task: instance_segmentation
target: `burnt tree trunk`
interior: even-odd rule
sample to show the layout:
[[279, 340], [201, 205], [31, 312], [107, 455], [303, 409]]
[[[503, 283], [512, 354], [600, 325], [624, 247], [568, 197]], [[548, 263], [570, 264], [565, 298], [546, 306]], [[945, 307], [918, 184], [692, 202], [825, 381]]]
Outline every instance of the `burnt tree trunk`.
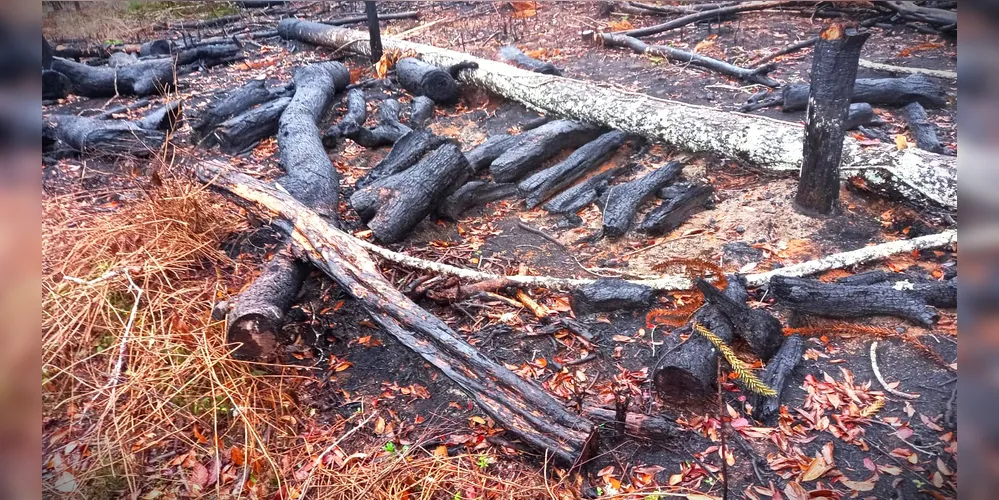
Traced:
[[[939, 108], [945, 106], [947, 102], [946, 89], [926, 76], [916, 74], [901, 78], [882, 78], [858, 79], [854, 82], [853, 91], [850, 98], [852, 102], [865, 102], [873, 105], [902, 106], [911, 102], [918, 102], [926, 108]], [[796, 111], [806, 109], [810, 93], [810, 84], [792, 84], [783, 87], [782, 94], [783, 103], [781, 109], [786, 112]]]
[[917, 148], [936, 153], [945, 153], [944, 149], [940, 143], [937, 135], [936, 126], [929, 120], [924, 108], [917, 102], [912, 102], [902, 108], [902, 114], [908, 125], [908, 129], [913, 134]]
[[388, 155], [365, 175], [357, 181], [357, 187], [361, 188], [368, 185], [377, 180], [399, 173], [418, 163], [427, 153], [439, 147], [446, 140], [426, 130], [413, 130], [396, 141]]
[[923, 299], [927, 304], [938, 307], [952, 308], [957, 307], [957, 286], [956, 277], [941, 281], [936, 280], [924, 281], [905, 274], [878, 270], [858, 274], [838, 279], [835, 283], [843, 285], [877, 285], [889, 287], [916, 295]]
[[842, 155], [846, 120], [851, 99], [852, 85], [855, 80], [860, 51], [869, 34], [833, 24], [823, 30], [815, 47], [807, 112], [802, 167], [795, 199], [795, 206], [800, 212], [811, 215], [832, 215], [838, 208], [840, 177], [839, 171]]
[[[679, 397], [697, 397], [712, 393], [717, 381], [717, 373], [718, 351], [708, 339], [696, 332], [688, 325], [670, 334], [680, 344], [659, 360], [653, 371], [653, 381], [658, 393], [671, 399]], [[734, 331], [732, 325], [716, 306], [710, 303], [702, 306], [694, 315], [694, 322], [702, 325], [729, 345], [734, 340]], [[748, 300], [748, 294], [742, 281], [735, 277], [730, 277], [723, 293], [733, 301], [743, 303]], [[689, 335], [686, 341], [679, 341], [679, 333], [685, 333]]]
[[712, 10], [701, 11], [678, 18], [662, 24], [620, 32], [621, 34], [632, 37], [642, 37], [660, 33], [684, 26], [696, 22], [704, 20], [712, 20], [740, 12], [767, 9], [791, 2], [785, 1], [765, 1], [763, 2], [751, 2], [722, 7]]
[[514, 63], [516, 65], [537, 73], [555, 75], [560, 75], [563, 73], [557, 67], [550, 63], [541, 61], [533, 58], [525, 54], [515, 46], [510, 45], [500, 48], [499, 53], [501, 59]]
[[492, 162], [497, 158], [520, 142], [524, 138], [520, 135], [513, 135], [501, 134], [492, 136], [471, 150], [465, 153], [465, 155], [473, 172], [478, 173], [489, 167]]
[[91, 66], [56, 57], [52, 64], [52, 69], [66, 75], [73, 84], [73, 93], [86, 97], [109, 97], [117, 95], [135, 95], [142, 96], [158, 94], [174, 87], [174, 61], [169, 58], [149, 60], [116, 68]]
[[367, 113], [363, 90], [355, 88], [349, 91], [347, 95], [347, 112], [339, 122], [328, 129], [324, 134], [323, 141], [328, 147], [333, 147], [338, 137], [345, 137], [360, 145], [370, 148], [393, 144], [412, 130], [400, 122], [398, 118], [402, 106], [395, 99], [387, 99], [382, 102], [378, 109], [379, 125], [373, 128], [365, 128], [363, 124], [367, 118]]
[[490, 163], [490, 171], [496, 182], [515, 182], [528, 173], [540, 167], [543, 162], [555, 156], [565, 149], [578, 147], [596, 137], [600, 131], [597, 127], [568, 120], [557, 120], [516, 136], [521, 139]]
[[[190, 140], [194, 144], [200, 144], [211, 136], [211, 132], [221, 123], [257, 105], [274, 99], [275, 95], [266, 88], [265, 80], [253, 80], [223, 98], [209, 104], [191, 123], [192, 130]], [[211, 147], [210, 138], [208, 143], [203, 145]]]
[[62, 99], [69, 95], [73, 89], [72, 83], [68, 77], [58, 71], [42, 69], [42, 100]]
[[920, 294], [907, 292], [893, 287], [874, 285], [847, 285], [828, 283], [810, 279], [775, 276], [770, 281], [769, 291], [779, 303], [797, 312], [820, 316], [836, 318], [851, 318], [884, 315], [899, 317], [927, 327], [932, 327], [939, 316], [937, 311], [924, 300]]
[[279, 120], [292, 98], [286, 97], [272, 100], [233, 117], [217, 125], [210, 135], [204, 138], [202, 144], [209, 147], [217, 142], [222, 152], [231, 155], [241, 154], [250, 150], [260, 141], [277, 133], [279, 128]]
[[424, 96], [416, 96], [412, 101], [410, 108], [409, 126], [414, 129], [421, 129], [425, 128], [434, 115], [434, 108], [435, 104], [432, 99]]
[[720, 291], [712, 285], [699, 278], [695, 283], [698, 289], [703, 293], [707, 302], [715, 306], [729, 320], [736, 334], [745, 340], [753, 352], [765, 362], [769, 360], [779, 348], [783, 340], [783, 331], [781, 323], [769, 313], [760, 309], [752, 309], [743, 301], [734, 300]]
[[385, 243], [393, 243], [404, 239], [417, 224], [436, 209], [457, 183], [461, 182], [468, 176], [468, 164], [456, 143], [448, 141], [439, 147], [411, 168], [373, 183], [355, 192], [350, 200], [352, 206], [366, 223], [377, 239]]
[[[214, 164], [202, 164], [197, 173], [201, 180], [231, 192], [243, 200], [250, 202], [285, 220], [294, 222], [295, 243], [315, 266], [322, 270], [358, 301], [384, 330], [452, 380], [505, 429], [532, 446], [544, 450], [563, 464], [587, 461], [594, 449], [586, 443], [596, 444], [596, 429], [592, 422], [565, 409], [562, 404], [533, 383], [523, 380], [470, 345], [441, 320], [420, 307], [392, 286], [382, 275], [376, 262], [350, 237], [280, 191], [245, 175], [224, 172]], [[453, 148], [456, 156], [462, 156], [455, 146], [446, 145], [441, 148]]]
[[456, 102], [458, 97], [458, 89], [457, 84], [451, 74], [419, 59], [408, 57], [399, 60], [395, 66], [397, 79], [404, 88], [412, 94], [418, 96], [425, 96], [440, 104], [450, 104]]
[[638, 209], [642, 203], [650, 198], [661, 188], [673, 181], [679, 174], [683, 167], [679, 162], [670, 162], [662, 167], [638, 179], [611, 187], [609, 191], [606, 205], [603, 212], [603, 230], [606, 236], [613, 238], [620, 237], [626, 233]]
[[639, 225], [637, 230], [653, 235], [659, 235], [669, 233], [681, 225], [694, 214], [709, 205], [712, 201], [714, 191], [712, 186], [699, 183], [690, 184], [688, 188], [661, 203], [658, 207], [652, 210]]
[[294, 303], [303, 282], [308, 273], [308, 266], [295, 260], [285, 249], [273, 256], [256, 279], [240, 293], [228, 315], [228, 343], [239, 344], [233, 355], [239, 359], [267, 361], [283, 361], [277, 357], [279, 341], [277, 334], [282, 328], [284, 315]]
[[759, 378], [764, 384], [777, 392], [776, 396], [768, 397], [753, 393], [748, 396], [750, 403], [753, 407], [753, 415], [756, 419], [764, 422], [779, 413], [781, 396], [790, 375], [802, 358], [804, 343], [803, 339], [798, 335], [791, 335], [786, 338], [778, 351], [767, 363]]
[[441, 218], [455, 222], [463, 211], [473, 207], [483, 205], [490, 202], [511, 197], [517, 194], [517, 186], [512, 183], [497, 183], [482, 181], [472, 181], [466, 183], [445, 199], [437, 209], [437, 213]]
[[585, 286], [573, 291], [571, 298], [571, 306], [574, 312], [579, 315], [626, 309], [641, 309], [648, 308], [651, 304], [654, 296], [652, 288], [616, 278], [602, 278], [589, 285]]
[[626, 140], [628, 134], [616, 130], [605, 133], [592, 141], [580, 147], [561, 162], [531, 176], [518, 184], [519, 193], [526, 198], [526, 207], [532, 209], [540, 204], [559, 191], [568, 186], [591, 170], [598, 167], [611, 156]]
[[598, 197], [608, 189], [610, 181], [625, 171], [627, 167], [617, 167], [595, 175], [566, 190], [554, 197], [542, 207], [552, 213], [568, 214], [576, 212], [598, 199]]
[[166, 134], [154, 128], [145, 128], [137, 121], [108, 120], [70, 115], [49, 115], [43, 119], [43, 142], [61, 142], [77, 153], [96, 156], [113, 155], [129, 155], [146, 157], [159, 152], [165, 141]]

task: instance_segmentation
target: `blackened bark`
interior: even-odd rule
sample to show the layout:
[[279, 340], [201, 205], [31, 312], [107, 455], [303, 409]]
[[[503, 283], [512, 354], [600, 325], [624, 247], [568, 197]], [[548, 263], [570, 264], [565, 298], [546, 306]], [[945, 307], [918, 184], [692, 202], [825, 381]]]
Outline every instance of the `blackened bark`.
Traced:
[[[881, 78], [859, 79], [855, 81], [851, 98], [851, 102], [864, 102], [874, 105], [901, 106], [913, 102], [918, 102], [926, 108], [937, 108], [944, 107], [947, 102], [947, 96], [945, 88], [926, 76], [917, 74], [901, 78]], [[783, 101], [782, 110], [786, 112], [802, 110], [807, 107], [810, 88], [809, 84], [791, 84], [783, 87], [782, 94]]]
[[145, 157], [159, 152], [165, 140], [165, 135], [162, 131], [144, 128], [134, 121], [108, 120], [70, 115], [52, 115], [44, 117], [43, 138], [50, 142], [59, 141], [78, 153], [95, 156], [112, 155], [129, 155]]
[[677, 18], [665, 23], [647, 27], [620, 32], [621, 34], [632, 37], [642, 37], [660, 33], [681, 27], [698, 21], [718, 19], [722, 17], [744, 11], [761, 10], [778, 6], [790, 2], [782, 1], [771, 1], [767, 2], [751, 2], [721, 7], [717, 9], [698, 12]]
[[806, 120], [806, 129], [803, 150], [803, 162], [794, 205], [800, 212], [811, 215], [832, 215], [838, 208], [840, 178], [839, 169], [842, 156], [846, 120], [851, 99], [852, 85], [855, 80], [861, 49], [870, 33], [861, 33], [852, 28], [844, 28], [837, 24], [833, 24], [822, 31], [815, 47], [811, 75], [811, 81]]
[[[628, 412], [625, 416], [625, 433], [630, 436], [643, 438], [657, 441], [672, 440], [683, 433], [683, 429], [676, 424], [675, 420], [656, 415], [649, 415], [632, 412]], [[613, 423], [616, 417], [616, 410], [588, 405], [584, 405], [583, 410], [583, 415], [597, 423]]]
[[802, 358], [804, 343], [803, 339], [796, 334], [786, 337], [778, 352], [767, 363], [759, 378], [763, 383], [777, 392], [777, 396], [769, 397], [750, 393], [749, 398], [750, 403], [753, 407], [753, 416], [758, 420], [765, 422], [779, 413], [781, 396], [791, 374]]
[[434, 115], [434, 103], [432, 99], [424, 96], [416, 96], [412, 101], [410, 111], [409, 126], [414, 129], [421, 129], [426, 127], [429, 121]]
[[139, 54], [141, 56], [154, 56], [169, 55], [173, 49], [171, 41], [166, 39], [158, 39], [145, 42], [141, 44]]
[[333, 147], [339, 137], [346, 137], [358, 144], [370, 148], [393, 144], [406, 134], [410, 132], [410, 128], [400, 122], [398, 117], [402, 107], [395, 99], [387, 99], [381, 102], [378, 112], [379, 124], [373, 128], [365, 128], [363, 125], [367, 117], [367, 113], [363, 90], [355, 88], [349, 91], [347, 95], [347, 112], [337, 124], [331, 127], [324, 133], [323, 142], [328, 147]]
[[649, 307], [653, 298], [653, 290], [646, 286], [615, 278], [602, 278], [591, 284], [573, 291], [571, 298], [571, 305], [574, 312], [580, 315], [626, 309], [643, 309]]
[[54, 56], [54, 49], [47, 39], [43, 35], [42, 54], [42, 69], [45, 70], [51, 69]]
[[355, 192], [350, 199], [351, 204], [372, 231], [377, 239], [385, 243], [393, 243], [404, 239], [415, 226], [434, 210], [457, 185], [462, 183], [468, 176], [468, 164], [456, 143], [448, 141], [426, 156], [414, 166], [404, 171], [377, 181]]
[[[418, 19], [419, 15], [418, 11], [403, 11], [405, 12], [393, 13], [383, 13], [377, 14], [377, 19], [380, 21], [410, 19]], [[368, 20], [368, 15], [358, 15], [324, 21], [319, 21], [323, 24], [338, 26], [363, 22]]]
[[518, 184], [518, 189], [521, 195], [525, 197], [527, 208], [532, 209], [540, 204], [559, 191], [568, 186], [591, 170], [598, 167], [615, 153], [617, 149], [626, 142], [627, 134], [621, 131], [614, 130], [606, 133], [579, 148], [562, 161], [529, 177]]
[[366, 186], [377, 180], [390, 176], [403, 171], [414, 165], [429, 152], [435, 149], [445, 142], [446, 140], [426, 130], [413, 130], [396, 141], [388, 155], [365, 175], [357, 181], [357, 188]]
[[285, 250], [275, 255], [256, 279], [244, 290], [240, 293], [228, 315], [228, 342], [239, 345], [233, 355], [239, 359], [269, 361], [282, 361], [276, 357], [284, 314], [295, 301], [308, 270], [306, 265], [297, 261]]
[[382, 58], [382, 45], [381, 41], [379, 19], [376, 2], [372, 0], [367, 0], [364, 2], [369, 31], [370, 61], [374, 65]]
[[561, 71], [551, 63], [541, 61], [524, 54], [521, 50], [511, 45], [500, 48], [499, 53], [501, 59], [507, 61], [524, 68], [538, 73], [554, 75], [562, 75]]
[[677, 228], [693, 215], [711, 204], [713, 196], [713, 187], [705, 184], [696, 183], [690, 185], [687, 189], [664, 201], [656, 208], [652, 210], [638, 226], [637, 230], [653, 235], [665, 234]]
[[437, 209], [437, 213], [441, 218], [455, 222], [463, 211], [473, 207], [483, 205], [490, 202], [511, 197], [517, 194], [517, 186], [512, 183], [496, 183], [484, 181], [472, 181], [466, 183], [445, 199]]
[[494, 160], [490, 166], [490, 171], [497, 182], [515, 182], [528, 173], [540, 167], [543, 162], [566, 149], [577, 147], [593, 139], [600, 133], [600, 129], [594, 126], [566, 120], [557, 120], [516, 136], [521, 139]]
[[679, 174], [684, 166], [678, 162], [670, 162], [665, 165], [641, 178], [625, 183], [613, 186], [609, 189], [607, 201], [603, 214], [603, 229], [606, 236], [613, 238], [620, 237], [626, 233], [638, 209], [642, 203], [650, 198], [661, 188], [673, 181]]
[[897, 289], [893, 286], [876, 285], [845, 285], [800, 278], [774, 276], [770, 282], [770, 292], [779, 303], [797, 312], [833, 318], [849, 318], [885, 315], [900, 317], [926, 327], [932, 327], [938, 317], [937, 311], [924, 300], [919, 294]]
[[486, 140], [471, 150], [465, 153], [466, 157], [473, 172], [477, 173], [488, 167], [497, 158], [520, 142], [524, 138], [520, 135], [513, 135], [501, 134], [490, 137]]
[[627, 170], [627, 166], [610, 169], [593, 176], [560, 193], [542, 207], [552, 213], [574, 213], [585, 207], [594, 201], [609, 188], [610, 181]]
[[848, 115], [844, 126], [846, 130], [853, 130], [862, 126], [877, 125], [881, 124], [871, 105], [867, 103], [852, 103], [849, 107]]
[[143, 117], [134, 122], [139, 126], [145, 129], [167, 131], [175, 131], [181, 122], [183, 106], [181, 100], [175, 100], [150, 111]]
[[[252, 107], [274, 99], [275, 95], [266, 88], [265, 80], [252, 80], [246, 84], [223, 98], [209, 104], [191, 123], [192, 130], [190, 141], [194, 144], [199, 144], [208, 147], [212, 145], [211, 133], [218, 125], [232, 117], [242, 113]], [[209, 141], [203, 144], [205, 140]]]
[[944, 153], [944, 149], [940, 143], [937, 135], [936, 126], [929, 120], [924, 108], [917, 102], [912, 102], [902, 108], [902, 113], [904, 118], [908, 125], [908, 129], [913, 134], [917, 148], [936, 153]]
[[209, 147], [217, 143], [223, 153], [231, 155], [241, 154], [254, 148], [257, 143], [277, 133], [279, 128], [279, 120], [292, 99], [286, 97], [272, 100], [254, 108], [250, 109], [219, 124], [204, 138], [201, 144]]
[[752, 309], [743, 301], [734, 300], [720, 291], [712, 285], [699, 278], [695, 283], [698, 289], [704, 293], [706, 301], [716, 307], [729, 320], [736, 334], [745, 340], [753, 352], [765, 362], [770, 359], [780, 346], [783, 340], [782, 325], [774, 316], [762, 309]]
[[116, 95], [134, 95], [143, 96], [157, 94], [174, 87], [174, 64], [171, 58], [148, 60], [117, 68], [106, 67], [95, 67], [56, 57], [53, 61], [52, 68], [68, 77], [73, 85], [73, 93], [86, 97], [108, 97]]
[[67, 76], [57, 71], [42, 69], [42, 100], [60, 99], [64, 98], [70, 94], [72, 90], [72, 83]]
[[862, 273], [838, 279], [835, 283], [843, 285], [877, 285], [890, 287], [896, 290], [915, 295], [924, 300], [927, 304], [937, 307], [953, 308], [957, 306], [957, 283], [956, 278], [944, 280], [924, 280], [910, 276], [906, 274], [876, 270]]
[[439, 104], [453, 104], [459, 96], [457, 84], [451, 74], [419, 59], [409, 57], [401, 59], [395, 65], [396, 74], [399, 82], [405, 89], [414, 95], [428, 97]]

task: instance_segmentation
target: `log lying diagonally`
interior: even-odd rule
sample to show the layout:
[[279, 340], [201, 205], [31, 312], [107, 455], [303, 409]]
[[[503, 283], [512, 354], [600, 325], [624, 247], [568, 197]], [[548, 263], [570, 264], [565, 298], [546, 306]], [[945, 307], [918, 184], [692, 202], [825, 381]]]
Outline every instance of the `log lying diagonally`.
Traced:
[[197, 169], [198, 179], [229, 192], [240, 200], [290, 223], [290, 235], [294, 243], [310, 262], [335, 280], [360, 303], [381, 327], [456, 383], [478, 404], [509, 431], [531, 445], [545, 450], [560, 461], [571, 463], [579, 459], [586, 460], [584, 446], [594, 429], [592, 422], [565, 409], [562, 404], [535, 385], [518, 377], [511, 371], [489, 359], [465, 341], [441, 320], [421, 308], [392, 286], [382, 275], [377, 264], [354, 238], [336, 228], [290, 196], [270, 185], [243, 174], [226, 171], [219, 162], [207, 162]]
[[[689, 151], [710, 151], [742, 160], [766, 172], [793, 175], [799, 172], [802, 159], [803, 127], [799, 124], [661, 99], [598, 84], [522, 70], [500, 62], [478, 59], [456, 51], [383, 37], [384, 49], [414, 50], [425, 61], [442, 68], [469, 61], [477, 62], [478, 68], [461, 71], [460, 78], [506, 98], [518, 101], [538, 111], [596, 124], [640, 135]], [[914, 203], [936, 205], [952, 211], [957, 207], [956, 180], [956, 162], [955, 158], [910, 148], [899, 151], [892, 145], [863, 146], [853, 137], [845, 139], [841, 175], [845, 178], [860, 177], [861, 183], [873, 191], [904, 198]], [[298, 20], [284, 19], [281, 25], [294, 24], [294, 30], [281, 30], [285, 35], [304, 42], [336, 48], [349, 45], [352, 50], [366, 55], [368, 50], [365, 33]]]

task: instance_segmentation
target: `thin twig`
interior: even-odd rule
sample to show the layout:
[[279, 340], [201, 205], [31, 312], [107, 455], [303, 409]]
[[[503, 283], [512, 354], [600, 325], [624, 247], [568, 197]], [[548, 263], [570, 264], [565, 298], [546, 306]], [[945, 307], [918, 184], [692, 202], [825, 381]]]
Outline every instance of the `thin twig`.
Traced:
[[305, 497], [310, 483], [315, 471], [321, 467], [324, 456], [338, 446], [341, 442], [368, 423], [378, 413], [374, 411], [351, 429], [339, 437], [319, 454], [313, 462], [313, 466], [310, 470], [308, 475], [303, 482], [300, 488], [299, 500]]
[[872, 368], [876, 378], [886, 391], [892, 394], [903, 398], [910, 399], [920, 398], [920, 395], [903, 392], [892, 388], [888, 384], [882, 376], [877, 363], [876, 355], [877, 341], [871, 343], [870, 352], [870, 357], [872, 365]]

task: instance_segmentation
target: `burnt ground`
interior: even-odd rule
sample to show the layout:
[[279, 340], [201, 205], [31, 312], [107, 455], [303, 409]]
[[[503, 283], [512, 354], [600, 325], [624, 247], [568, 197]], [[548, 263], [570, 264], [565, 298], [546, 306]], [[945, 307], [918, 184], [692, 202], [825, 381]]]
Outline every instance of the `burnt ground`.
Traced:
[[[778, 422], [746, 421], [745, 398], [732, 382], [722, 385], [728, 436], [730, 490], [753, 498], [812, 491], [812, 496], [953, 497], [956, 480], [956, 431], [948, 419], [956, 377], [956, 311], [943, 309], [940, 324], [930, 331], [889, 317], [854, 322], [881, 328], [879, 363], [884, 378], [920, 396], [910, 402], [884, 392], [875, 379], [868, 354], [870, 334], [808, 337], [805, 358], [793, 374], [783, 398], [787, 409]], [[593, 204], [580, 212], [578, 225], [509, 199], [466, 212], [456, 224], [426, 219], [400, 248], [415, 256], [494, 272], [586, 277], [576, 261], [590, 268], [613, 268], [628, 275], [654, 275], [653, 266], [673, 258], [697, 258], [720, 264], [726, 272], [767, 269], [880, 242], [932, 233], [948, 227], [948, 218], [925, 208], [911, 207], [843, 189], [844, 214], [823, 221], [801, 216], [791, 208], [795, 180], [767, 177], [733, 161], [706, 155], [686, 156], [685, 178], [706, 180], [716, 187], [716, 204], [663, 239], [631, 233], [617, 241], [580, 242], [600, 229], [600, 209]], [[676, 442], [650, 443], [635, 439], [605, 440], [601, 455], [589, 467], [583, 494], [647, 485], [650, 470], [655, 484], [688, 486], [719, 496], [718, 394], [682, 400], [653, 391], [649, 380], [657, 359], [682, 340], [667, 328], [647, 329], [644, 310], [579, 317], [600, 335], [594, 346], [570, 336], [528, 336], [541, 322], [528, 311], [503, 302], [440, 304], [416, 296], [417, 301], [491, 356], [572, 404], [557, 365], [595, 353], [595, 360], [565, 368], [577, 385], [588, 387], [587, 402], [604, 403], [615, 374], [633, 382], [632, 409], [676, 417], [692, 430]], [[393, 417], [382, 432], [355, 436], [355, 446], [433, 441], [456, 449], [488, 447], [494, 423], [482, 415], [456, 387], [380, 330], [330, 281], [314, 272], [285, 326], [287, 360], [316, 377], [294, 396], [321, 421], [351, 414], [363, 404], [386, 408]], [[601, 16], [599, 5], [586, 3], [541, 4], [533, 16], [517, 19], [509, 5], [466, 2], [432, 5], [379, 3], [381, 11], [419, 9], [423, 19], [386, 22], [383, 34], [410, 32], [409, 39], [495, 59], [497, 47], [511, 43], [559, 66], [568, 77], [607, 83], [665, 98], [731, 110], [759, 90], [710, 73], [620, 50], [586, 46], [577, 36], [584, 29], [605, 29], [611, 21], [626, 21], [637, 27], [661, 22], [662, 17]], [[810, 18], [809, 10], [749, 12], [720, 24], [689, 26], [652, 40], [742, 63], [817, 33], [825, 21]], [[141, 197], [158, 168], [182, 172], [202, 159], [223, 157], [185, 144], [186, 127], [177, 134], [170, 166], [139, 160], [63, 159], [45, 168], [46, 195], [85, 190], [100, 210]], [[270, 38], [248, 47], [248, 62], [184, 76], [179, 94], [190, 117], [212, 99], [252, 78], [288, 83], [296, 66], [325, 59], [331, 51]], [[538, 114], [473, 88], [465, 88], [459, 105], [438, 110], [431, 129], [470, 148], [490, 135], [509, 131]], [[957, 62], [955, 41], [900, 26], [876, 28], [861, 57], [891, 64], [953, 70]], [[855, 272], [885, 268], [938, 278], [956, 271], [956, 252], [943, 250], [895, 257], [891, 261], [819, 276], [827, 280]], [[234, 234], [230, 251], [239, 262], [228, 293], [236, 294], [278, 240], [264, 227], [255, 234]], [[343, 199], [348, 198], [355, 180], [387, 153], [388, 148], [370, 151], [348, 142], [328, 151], [343, 179]], [[279, 175], [276, 143], [270, 138], [248, 154], [226, 159], [235, 167], [268, 180]], [[809, 51], [782, 57], [772, 76], [782, 82], [808, 81]], [[129, 100], [72, 98], [43, 107], [43, 113], [82, 113]], [[325, 19], [361, 10], [359, 1], [303, 7], [300, 17]], [[806, 482], [801, 475], [828, 442], [833, 444], [834, 467], [824, 477]], [[956, 149], [954, 103], [943, 110], [929, 110], [944, 143]], [[680, 154], [658, 144], [624, 180], [640, 176]], [[572, 316], [567, 295], [543, 290], [528, 291], [558, 316]], [[371, 110], [386, 96], [409, 99], [398, 87], [375, 84], [365, 89]], [[421, 276], [418, 272], [386, 265], [385, 274], [402, 289]], [[752, 304], [772, 310], [788, 325], [790, 317], [761, 290], [754, 290]], [[905, 132], [893, 109], [879, 109], [888, 136]], [[872, 419], [858, 419], [857, 413], [882, 396], [887, 403]], [[345, 61], [363, 80], [372, 74], [365, 60], [349, 56]], [[540, 458], [495, 446], [496, 452], [540, 466]], [[767, 109], [757, 113], [785, 120], [803, 120], [803, 114]], [[723, 251], [723, 245], [741, 242], [755, 249], [740, 257]], [[340, 213], [352, 231], [364, 230], [346, 203]], [[561, 245], [518, 227], [518, 220], [550, 233]], [[686, 293], [669, 293], [658, 300], [670, 305]], [[629, 145], [607, 163], [626, 163]], [[340, 102], [325, 121], [332, 124], [344, 111]], [[736, 352], [752, 363], [749, 352], [736, 343]], [[823, 320], [809, 319], [805, 322], [821, 330]], [[860, 68], [859, 77], [882, 76]]]

